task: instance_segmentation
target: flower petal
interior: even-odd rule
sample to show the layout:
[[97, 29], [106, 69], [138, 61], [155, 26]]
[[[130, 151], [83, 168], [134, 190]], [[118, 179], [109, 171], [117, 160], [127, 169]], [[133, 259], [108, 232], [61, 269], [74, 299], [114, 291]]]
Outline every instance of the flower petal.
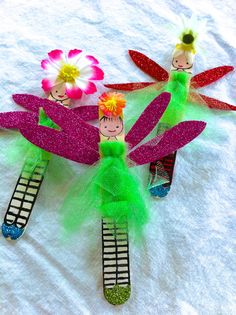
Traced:
[[99, 64], [98, 60], [93, 56], [89, 55], [86, 55], [86, 58], [90, 61], [92, 65], [97, 64]]
[[50, 64], [49, 60], [45, 59], [41, 61], [41, 65], [42, 69], [47, 70]]
[[97, 90], [96, 85], [93, 83], [88, 81], [88, 83], [85, 89], [84, 88], [84, 93], [87, 94], [92, 94], [96, 92]]
[[93, 75], [93, 71], [91, 67], [92, 66], [87, 66], [81, 70], [80, 71], [80, 77], [83, 81], [83, 79], [87, 80], [91, 78]]
[[69, 59], [77, 57], [82, 51], [83, 50], [74, 49], [72, 50], [70, 50], [68, 54], [68, 57]]
[[92, 76], [88, 79], [93, 80], [103, 80], [104, 78], [104, 73], [101, 69], [96, 66], [91, 66], [92, 72]]
[[80, 99], [82, 96], [82, 90], [80, 88], [69, 83], [66, 83], [66, 93], [69, 98], [74, 99]]
[[54, 82], [48, 79], [43, 79], [42, 82], [42, 87], [45, 92], [49, 92], [52, 88], [54, 86]]
[[52, 51], [48, 53], [48, 55], [51, 61], [56, 62], [62, 59], [63, 51], [58, 49], [54, 50], [52, 50]]
[[94, 83], [87, 81], [89, 80], [84, 80], [81, 78], [80, 78], [76, 80], [76, 85], [86, 94], [92, 94], [96, 92], [97, 90], [96, 85]]

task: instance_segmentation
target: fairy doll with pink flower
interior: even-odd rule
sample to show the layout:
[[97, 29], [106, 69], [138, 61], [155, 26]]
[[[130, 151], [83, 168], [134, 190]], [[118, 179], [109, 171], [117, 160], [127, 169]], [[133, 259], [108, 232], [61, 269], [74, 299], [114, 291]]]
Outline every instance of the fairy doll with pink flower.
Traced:
[[[48, 58], [41, 61], [41, 66], [47, 76], [42, 80], [42, 87], [47, 96], [48, 102], [55, 102], [66, 107], [70, 107], [72, 101], [80, 99], [84, 93], [86, 95], [96, 92], [96, 84], [92, 81], [102, 80], [104, 75], [103, 71], [98, 66], [99, 62], [95, 57], [84, 54], [82, 50], [74, 49], [65, 54], [60, 50], [54, 50], [48, 53]], [[15, 156], [24, 160], [24, 164], [20, 175], [18, 179], [4, 218], [2, 226], [2, 233], [5, 238], [13, 240], [18, 239], [24, 232], [30, 217], [50, 160], [52, 155], [46, 151], [35, 146], [24, 138], [21, 138], [16, 149], [11, 150], [10, 155]], [[21, 94], [16, 94], [12, 96], [16, 103], [24, 107], [28, 111], [10, 112], [1, 114], [5, 122], [1, 124], [1, 128], [16, 128], [28, 121], [32, 120], [43, 126], [58, 130], [59, 128], [45, 113], [41, 106], [42, 99], [33, 95]], [[75, 109], [71, 109], [79, 115], [84, 113], [89, 119], [97, 115], [93, 110], [89, 111], [85, 105], [79, 110]]]

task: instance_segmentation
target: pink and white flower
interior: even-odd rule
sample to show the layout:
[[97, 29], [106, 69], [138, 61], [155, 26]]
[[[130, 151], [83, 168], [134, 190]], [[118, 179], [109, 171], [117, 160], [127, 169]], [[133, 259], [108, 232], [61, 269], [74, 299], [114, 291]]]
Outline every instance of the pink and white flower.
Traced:
[[97, 90], [96, 85], [91, 81], [101, 80], [104, 78], [104, 74], [102, 70], [98, 67], [99, 61], [94, 57], [89, 55], [85, 55], [82, 50], [74, 49], [69, 51], [68, 54], [64, 54], [62, 50], [56, 50], [52, 51], [48, 53], [48, 59], [42, 60], [41, 65], [45, 72], [47, 77], [42, 80], [42, 87], [45, 92], [50, 92], [53, 86], [65, 83], [66, 87], [66, 93], [69, 98], [73, 99], [77, 99], [81, 98], [83, 93], [88, 94], [94, 94]]

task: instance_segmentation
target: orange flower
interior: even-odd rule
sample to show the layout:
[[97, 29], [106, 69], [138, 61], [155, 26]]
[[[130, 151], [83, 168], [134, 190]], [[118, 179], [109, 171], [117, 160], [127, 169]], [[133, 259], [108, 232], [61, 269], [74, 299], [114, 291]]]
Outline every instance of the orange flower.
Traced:
[[114, 92], [107, 92], [109, 93], [104, 93], [99, 97], [99, 101], [98, 104], [99, 108], [103, 113], [106, 116], [117, 116], [121, 115], [124, 107], [125, 107], [126, 103], [125, 99], [123, 94]]

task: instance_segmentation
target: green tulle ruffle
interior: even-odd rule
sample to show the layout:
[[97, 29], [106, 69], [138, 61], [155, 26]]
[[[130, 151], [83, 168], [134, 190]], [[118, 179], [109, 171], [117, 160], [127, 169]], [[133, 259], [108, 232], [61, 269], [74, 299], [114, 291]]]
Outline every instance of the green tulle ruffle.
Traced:
[[64, 220], [64, 226], [68, 232], [76, 231], [86, 219], [94, 219], [95, 214], [99, 214], [99, 216], [113, 219], [118, 223], [127, 220], [129, 227], [129, 231], [133, 232], [138, 239], [142, 234], [144, 225], [147, 223], [149, 217], [145, 199], [145, 193], [141, 191], [139, 182], [129, 169], [126, 163], [126, 143], [116, 141], [116, 142], [109, 141], [100, 143], [101, 160], [98, 164], [86, 172], [85, 176], [79, 179], [68, 195], [63, 206]]

